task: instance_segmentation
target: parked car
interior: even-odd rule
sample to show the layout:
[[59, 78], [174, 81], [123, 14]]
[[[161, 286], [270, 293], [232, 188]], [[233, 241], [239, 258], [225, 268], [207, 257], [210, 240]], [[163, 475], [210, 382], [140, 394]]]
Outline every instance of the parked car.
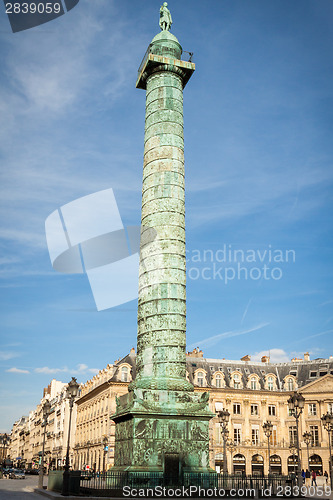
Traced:
[[3, 471], [3, 477], [8, 478], [10, 473], [14, 470], [11, 468], [4, 468]]
[[9, 478], [12, 479], [25, 479], [25, 474], [23, 470], [15, 469], [9, 473]]
[[37, 469], [31, 468], [27, 468], [29, 469], [25, 469], [25, 474], [32, 475], [37, 475], [39, 474], [39, 470]]

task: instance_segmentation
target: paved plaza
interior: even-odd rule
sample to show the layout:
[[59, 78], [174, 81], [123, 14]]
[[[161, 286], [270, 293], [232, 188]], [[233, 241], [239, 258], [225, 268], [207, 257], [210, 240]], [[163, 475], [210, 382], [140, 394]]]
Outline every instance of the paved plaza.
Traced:
[[[38, 476], [26, 476], [25, 480], [15, 479], [0, 479], [0, 500], [41, 500], [42, 496], [34, 491], [37, 487], [38, 483]], [[45, 478], [44, 483], [46, 486], [47, 482], [47, 478]]]

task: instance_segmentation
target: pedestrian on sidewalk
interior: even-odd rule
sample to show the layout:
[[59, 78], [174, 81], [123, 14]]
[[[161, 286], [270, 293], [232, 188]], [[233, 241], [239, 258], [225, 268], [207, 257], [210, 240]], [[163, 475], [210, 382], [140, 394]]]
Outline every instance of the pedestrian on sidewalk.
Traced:
[[302, 469], [301, 474], [303, 481], [303, 485], [305, 482], [305, 476], [306, 478], [305, 473], [304, 469]]
[[311, 480], [312, 478], [311, 485], [312, 486], [314, 485], [317, 486], [316, 478], [317, 476], [316, 472], [313, 470], [312, 469], [311, 476]]
[[310, 486], [310, 482], [311, 474], [309, 470], [310, 469], [306, 469], [305, 476], [305, 482], [306, 486], [310, 487], [308, 486]]

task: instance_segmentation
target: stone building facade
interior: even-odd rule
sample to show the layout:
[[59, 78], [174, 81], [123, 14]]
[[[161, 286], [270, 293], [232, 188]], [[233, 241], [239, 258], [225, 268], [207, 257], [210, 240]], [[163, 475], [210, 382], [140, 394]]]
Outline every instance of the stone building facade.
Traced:
[[[193, 385], [196, 392], [209, 392], [209, 407], [216, 415], [209, 423], [210, 440], [210, 465], [218, 471], [222, 470], [223, 456], [223, 442], [217, 415], [221, 409], [228, 409], [230, 416], [228, 426], [227, 457], [228, 473], [268, 473], [268, 444], [262, 425], [268, 420], [273, 424], [273, 430], [270, 444], [271, 472], [286, 474], [295, 470], [295, 443], [295, 418], [289, 414], [288, 399], [295, 389], [305, 397], [305, 406], [300, 419], [299, 429], [302, 467], [307, 469], [309, 456], [310, 468], [323, 472], [329, 469], [328, 435], [322, 424], [321, 416], [328, 412], [333, 413], [333, 358], [311, 360], [306, 353], [303, 359], [294, 359], [287, 363], [272, 363], [267, 355], [257, 362], [252, 362], [248, 355], [237, 361], [204, 358], [202, 351], [197, 349], [187, 354], [187, 378]], [[73, 408], [70, 451], [71, 466], [76, 469], [108, 470], [114, 463], [115, 424], [109, 417], [114, 414], [118, 398], [127, 393], [128, 384], [136, 377], [136, 353], [132, 348], [128, 355], [107, 366], [81, 387], [79, 396]], [[69, 408], [65, 393], [67, 384], [54, 380], [44, 391], [43, 398], [35, 410], [15, 422], [10, 436], [11, 440], [7, 453], [16, 466], [37, 467], [42, 448], [43, 429], [42, 422], [42, 405], [46, 397], [51, 400], [51, 410], [46, 428], [45, 455], [46, 468], [61, 468], [64, 463], [67, 445]], [[311, 432], [311, 442], [308, 448], [303, 440], [303, 432]]]
[[[66, 456], [69, 418], [69, 405], [66, 396], [67, 384], [53, 379], [49, 385], [44, 389], [42, 399], [35, 409], [30, 412], [28, 416], [21, 417], [18, 421], [14, 423], [11, 433], [11, 441], [9, 447], [8, 454], [13, 462], [14, 466], [25, 468], [38, 468], [41, 458], [44, 433], [45, 430], [44, 465], [47, 470], [51, 468], [60, 468], [64, 465]], [[73, 466], [73, 448], [75, 436], [76, 420], [76, 404], [73, 408], [71, 428], [70, 461]], [[42, 408], [45, 400], [50, 400], [51, 407], [46, 426], [43, 425], [43, 413]]]
[[77, 414], [75, 448], [75, 467], [79, 469], [86, 469], [102, 471], [106, 470], [112, 466], [114, 462], [115, 432], [115, 426], [109, 417], [116, 411], [116, 402], [120, 396], [127, 393], [128, 384], [132, 381], [135, 368], [135, 350], [131, 349], [130, 353], [123, 358], [118, 360], [112, 365], [110, 364], [82, 386], [80, 398], [77, 401]]
[[23, 416], [14, 423], [10, 436], [10, 441], [7, 454], [14, 466], [19, 467], [24, 466], [25, 462], [26, 448], [25, 443], [26, 435], [26, 431], [28, 423], [28, 416]]
[[[289, 415], [288, 399], [295, 390], [301, 392], [305, 399], [305, 407], [300, 419], [299, 429], [302, 467], [308, 468], [307, 448], [302, 437], [305, 431], [311, 432], [312, 440], [309, 446], [310, 467], [323, 472], [329, 468], [328, 436], [322, 425], [321, 416], [328, 411], [333, 413], [333, 358], [310, 360], [309, 355], [305, 354], [303, 359], [294, 359], [288, 363], [272, 363], [267, 355], [258, 362], [251, 362], [250, 356], [245, 356], [239, 361], [203, 358], [203, 352], [196, 349], [187, 355], [187, 378], [194, 386], [196, 392], [210, 392], [209, 407], [216, 415], [210, 422], [210, 465], [218, 471], [222, 470], [223, 454], [223, 442], [217, 414], [221, 409], [228, 409], [231, 417], [228, 424], [227, 461], [229, 473], [249, 474], [268, 473], [268, 444], [262, 426], [268, 419], [274, 425], [270, 444], [271, 472], [286, 474], [294, 471], [296, 460], [295, 438], [295, 418]], [[108, 437], [108, 449], [105, 460], [105, 469], [113, 465], [114, 453], [114, 424], [108, 417], [114, 413], [116, 399], [127, 391], [128, 384], [135, 375], [135, 352], [133, 348], [129, 355], [102, 371], [84, 386], [78, 403], [78, 415], [75, 452], [75, 465], [82, 469], [87, 465], [96, 470], [103, 470], [103, 438]]]
[[[69, 425], [69, 416], [70, 412], [69, 405], [69, 400], [66, 394], [67, 388], [67, 384], [62, 384], [63, 388], [50, 398], [51, 406], [50, 414], [49, 414], [46, 434], [47, 438], [45, 448], [48, 458], [48, 467], [58, 469], [63, 467], [65, 463], [67, 449]], [[70, 466], [74, 468], [74, 448], [77, 414], [77, 408], [74, 403], [72, 412], [69, 451]]]
[[[210, 407], [216, 414], [222, 409], [227, 409], [231, 413], [228, 425], [227, 460], [229, 473], [268, 474], [269, 467], [268, 458], [268, 442], [263, 430], [263, 422], [270, 421], [273, 426], [270, 442], [270, 459], [272, 472], [286, 474], [295, 470], [296, 454], [296, 419], [290, 415], [287, 401], [294, 391], [300, 392], [305, 399], [305, 406], [299, 421], [300, 451], [302, 467], [306, 469], [308, 465], [308, 451], [310, 468], [322, 472], [329, 471], [329, 452], [327, 431], [322, 426], [321, 415], [333, 411], [333, 358], [310, 360], [307, 352], [302, 359], [294, 359], [288, 363], [271, 363], [268, 356], [262, 358], [261, 362], [251, 362], [250, 357], [246, 356], [239, 361], [233, 361], [222, 359], [205, 359], [199, 351], [193, 351], [188, 357], [187, 367], [189, 380], [193, 383], [197, 391], [210, 391]], [[223, 455], [223, 441], [217, 416], [210, 421], [210, 462], [218, 471], [222, 469]], [[311, 433], [311, 442], [308, 449], [303, 439], [303, 435], [306, 431]]]

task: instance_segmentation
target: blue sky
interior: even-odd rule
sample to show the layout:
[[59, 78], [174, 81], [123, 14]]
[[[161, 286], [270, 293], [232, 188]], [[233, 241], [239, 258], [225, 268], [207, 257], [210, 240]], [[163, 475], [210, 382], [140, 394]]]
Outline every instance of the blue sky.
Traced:
[[[332, 278], [332, 109], [332, 87], [333, 5], [331, 0], [214, 0], [203, 1], [168, 2], [174, 22], [172, 30], [186, 51], [193, 51], [196, 70], [184, 92], [187, 248], [188, 252], [187, 311], [187, 347], [199, 346], [207, 357], [237, 359], [248, 353], [255, 359], [270, 351], [273, 360], [284, 361], [309, 351], [312, 358], [332, 356], [333, 309]], [[34, 408], [52, 377], [65, 382], [75, 375], [81, 383], [136, 345], [136, 300], [118, 307], [97, 312], [86, 275], [68, 275], [55, 272], [50, 263], [44, 228], [45, 219], [57, 208], [76, 199], [104, 189], [113, 188], [124, 226], [140, 224], [140, 213], [145, 97], [144, 91], [135, 89], [136, 73], [147, 46], [158, 31], [158, 13], [161, 2], [150, 0], [135, 5], [131, 0], [83, 0], [68, 14], [39, 27], [13, 34], [1, 3], [0, 8], [0, 108], [2, 125], [0, 133], [1, 182], [0, 275], [1, 298], [0, 399], [0, 431], [9, 431], [14, 421]], [[242, 250], [245, 258], [252, 254], [252, 262], [239, 262], [242, 256], [223, 262], [223, 249]], [[247, 268], [237, 277], [237, 265]], [[286, 262], [286, 250], [295, 257]], [[264, 277], [262, 270], [264, 263], [269, 269]], [[279, 255], [280, 263], [268, 258]]]

